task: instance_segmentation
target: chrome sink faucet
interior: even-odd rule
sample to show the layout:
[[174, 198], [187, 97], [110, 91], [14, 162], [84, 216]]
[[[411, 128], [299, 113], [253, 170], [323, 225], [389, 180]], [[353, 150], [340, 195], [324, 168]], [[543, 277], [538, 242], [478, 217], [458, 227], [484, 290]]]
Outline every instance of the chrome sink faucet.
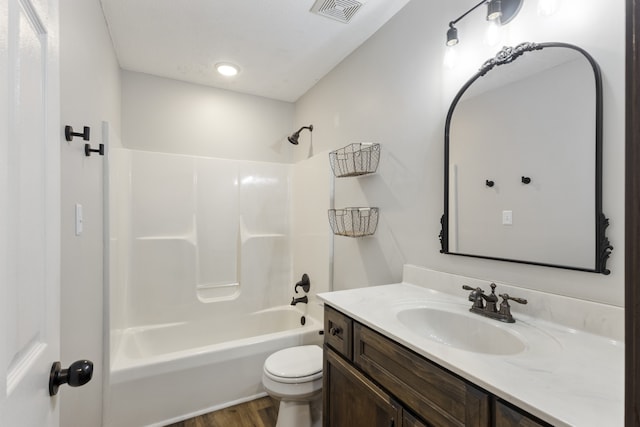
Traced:
[[[510, 311], [509, 300], [522, 304], [527, 304], [527, 299], [511, 297], [506, 293], [496, 296], [495, 292], [496, 284], [491, 282], [491, 295], [484, 295], [484, 290], [479, 287], [474, 288], [466, 285], [462, 285], [462, 289], [471, 291], [469, 295], [469, 300], [473, 302], [470, 311], [477, 314], [504, 322], [509, 323], [514, 323], [515, 321]], [[498, 310], [497, 308], [498, 296], [503, 299]]]

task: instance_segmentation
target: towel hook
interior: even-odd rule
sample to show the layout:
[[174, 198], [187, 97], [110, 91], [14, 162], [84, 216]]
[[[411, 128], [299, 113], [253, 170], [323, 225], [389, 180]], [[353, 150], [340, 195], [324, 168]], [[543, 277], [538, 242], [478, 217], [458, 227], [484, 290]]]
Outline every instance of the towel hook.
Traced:
[[82, 137], [84, 141], [89, 141], [90, 139], [90, 127], [86, 126], [83, 127], [83, 131], [82, 133], [78, 132], [74, 132], [72, 126], [66, 124], [65, 129], [65, 135], [66, 141], [72, 141], [74, 136]]
[[92, 152], [99, 153], [99, 155], [104, 156], [104, 144], [99, 144], [99, 149], [92, 149], [89, 143], [85, 144], [84, 150], [86, 157], [90, 156]]

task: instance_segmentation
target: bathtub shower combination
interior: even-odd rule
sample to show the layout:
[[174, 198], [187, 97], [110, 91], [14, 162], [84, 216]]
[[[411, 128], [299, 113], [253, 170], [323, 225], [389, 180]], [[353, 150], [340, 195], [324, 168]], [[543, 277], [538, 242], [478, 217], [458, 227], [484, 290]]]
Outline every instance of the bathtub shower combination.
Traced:
[[118, 149], [109, 154], [109, 217], [110, 361], [109, 390], [106, 409], [106, 425], [122, 427], [166, 424], [265, 395], [261, 381], [263, 362], [273, 352], [291, 346], [320, 343], [321, 323], [309, 315], [307, 304], [289, 305], [294, 284], [291, 264], [290, 233], [291, 165], [229, 160]]

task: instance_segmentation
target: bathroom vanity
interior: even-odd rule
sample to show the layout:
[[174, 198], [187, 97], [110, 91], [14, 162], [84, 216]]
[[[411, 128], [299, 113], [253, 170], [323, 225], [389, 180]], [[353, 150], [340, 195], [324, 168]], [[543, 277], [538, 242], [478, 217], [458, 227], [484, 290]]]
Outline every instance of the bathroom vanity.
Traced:
[[431, 426], [525, 426], [529, 427], [550, 425], [527, 413], [507, 404], [500, 399], [430, 361], [330, 307], [325, 306], [324, 385], [324, 417], [326, 426], [402, 426], [406, 427]]
[[331, 426], [527, 426], [621, 426], [624, 412], [623, 373], [623, 346], [618, 341], [544, 321], [538, 321], [515, 311], [516, 324], [505, 324], [470, 313], [465, 291], [460, 288], [460, 297], [405, 283], [320, 294], [325, 303], [324, 384], [324, 426]]

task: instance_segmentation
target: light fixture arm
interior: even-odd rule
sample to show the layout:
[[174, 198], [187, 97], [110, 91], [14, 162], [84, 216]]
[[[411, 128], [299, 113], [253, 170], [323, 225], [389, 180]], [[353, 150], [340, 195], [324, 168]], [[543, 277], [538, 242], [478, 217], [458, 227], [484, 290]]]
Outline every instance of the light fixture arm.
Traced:
[[488, 0], [482, 0], [463, 14], [456, 19], [450, 22], [448, 26], [452, 27], [465, 17], [470, 13], [482, 5], [488, 2]]
[[476, 9], [485, 4], [489, 5], [487, 17], [487, 20], [495, 20], [499, 25], [504, 25], [510, 21], [519, 11], [524, 0], [482, 0], [457, 18], [449, 22], [449, 29], [447, 33], [447, 45], [452, 46], [458, 43], [457, 30], [455, 25]]

